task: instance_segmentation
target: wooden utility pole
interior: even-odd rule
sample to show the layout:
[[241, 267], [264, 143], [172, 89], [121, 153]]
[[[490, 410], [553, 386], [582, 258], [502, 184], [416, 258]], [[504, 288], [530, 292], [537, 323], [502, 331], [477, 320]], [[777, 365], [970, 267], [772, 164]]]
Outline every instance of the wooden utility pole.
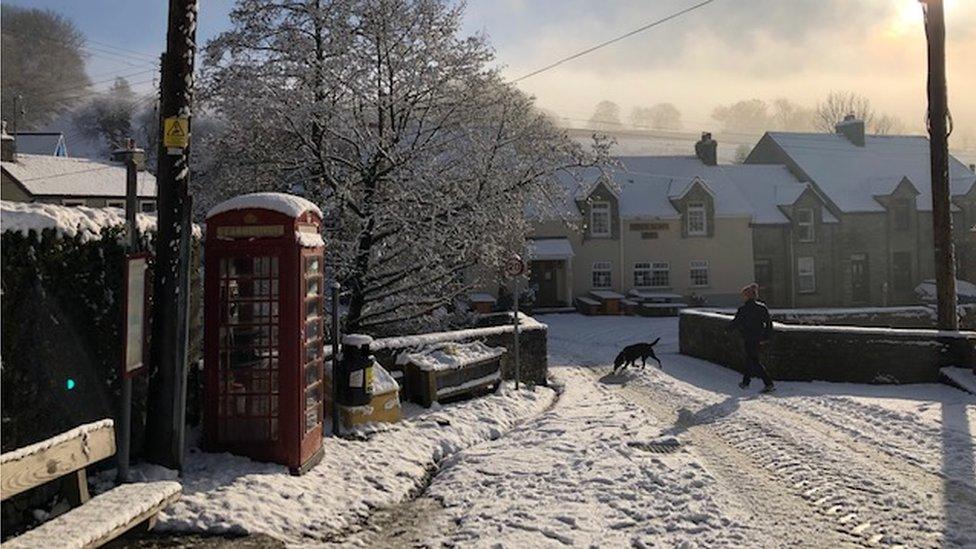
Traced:
[[958, 324], [954, 249], [952, 235], [948, 158], [948, 113], [945, 62], [945, 34], [943, 0], [922, 0], [928, 46], [928, 125], [930, 137], [931, 183], [932, 188], [935, 265], [938, 311], [938, 328], [944, 330], [958, 330]]
[[157, 169], [158, 228], [156, 240], [152, 335], [150, 366], [152, 370], [149, 393], [146, 442], [146, 456], [148, 460], [171, 468], [182, 469], [183, 456], [187, 358], [186, 353], [187, 282], [189, 269], [190, 226], [189, 173], [189, 142], [193, 89], [193, 76], [198, 5], [196, 0], [169, 0], [167, 47], [162, 59], [159, 112], [160, 116]]

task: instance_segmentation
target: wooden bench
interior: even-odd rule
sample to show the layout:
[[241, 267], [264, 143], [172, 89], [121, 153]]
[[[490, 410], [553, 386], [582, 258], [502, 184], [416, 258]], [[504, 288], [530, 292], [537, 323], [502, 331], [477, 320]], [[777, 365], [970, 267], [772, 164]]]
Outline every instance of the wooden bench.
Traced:
[[182, 486], [177, 482], [167, 481], [124, 484], [92, 498], [89, 497], [86, 470], [87, 466], [115, 455], [115, 434], [112, 420], [103, 420], [81, 426], [57, 436], [0, 456], [0, 467], [2, 471], [0, 499], [4, 500], [52, 481], [61, 480], [61, 492], [73, 508], [23, 534], [3, 542], [2, 549], [27, 548], [77, 548], [98, 547], [137, 527], [148, 529], [153, 528], [158, 512], [179, 498]]
[[505, 353], [503, 349], [493, 349], [479, 343], [473, 344], [461, 344], [460, 346], [480, 345], [483, 358], [463, 359], [452, 365], [433, 366], [421, 356], [427, 352], [438, 351], [438, 346], [421, 353], [411, 355], [406, 366], [406, 379], [407, 391], [411, 400], [426, 407], [430, 407], [433, 402], [490, 390], [497, 387], [501, 382], [501, 356]]

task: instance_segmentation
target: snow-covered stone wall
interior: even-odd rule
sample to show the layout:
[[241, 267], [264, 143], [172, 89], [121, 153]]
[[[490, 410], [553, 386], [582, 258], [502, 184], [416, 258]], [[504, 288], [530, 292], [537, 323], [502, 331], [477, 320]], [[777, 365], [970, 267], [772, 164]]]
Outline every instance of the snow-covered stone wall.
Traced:
[[[928, 329], [906, 329], [852, 326], [794, 325], [775, 322], [773, 340], [762, 350], [761, 359], [773, 377], [780, 380], [868, 383], [915, 383], [939, 381], [939, 368], [945, 366], [972, 366], [976, 360], [976, 331], [947, 332]], [[744, 353], [740, 335], [725, 330], [733, 316], [721, 313], [687, 310], [682, 312], [679, 322], [680, 352], [743, 372]]]

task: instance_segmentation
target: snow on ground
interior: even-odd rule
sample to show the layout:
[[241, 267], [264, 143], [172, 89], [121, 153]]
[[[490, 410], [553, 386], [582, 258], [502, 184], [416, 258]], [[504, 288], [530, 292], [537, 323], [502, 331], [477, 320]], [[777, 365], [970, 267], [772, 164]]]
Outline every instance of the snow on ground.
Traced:
[[513, 391], [506, 385], [500, 393], [427, 411], [405, 404], [405, 412], [411, 416], [397, 424], [375, 426], [365, 441], [326, 438], [324, 460], [303, 476], [290, 476], [284, 466], [257, 462], [227, 454], [190, 453], [183, 481], [182, 499], [162, 512], [157, 529], [166, 531], [222, 533], [265, 533], [294, 544], [333, 539], [354, 530], [374, 509], [398, 504], [423, 487], [439, 461], [477, 443], [497, 438], [524, 419], [537, 415], [550, 406], [555, 397], [553, 389], [539, 387], [532, 391]]
[[445, 533], [444, 538], [429, 540], [429, 545], [532, 547], [563, 544], [577, 546], [676, 546], [755, 545], [747, 524], [730, 518], [710, 495], [716, 482], [692, 451], [661, 454], [650, 451], [654, 443], [675, 442], [673, 437], [661, 438], [665, 426], [581, 371], [573, 369], [555, 372], [555, 380], [566, 387], [554, 409], [520, 426], [502, 438], [476, 447], [447, 459], [426, 494], [441, 501], [456, 527]]
[[[551, 327], [549, 346], [552, 364], [591, 366], [594, 377], [604, 372], [618, 350], [627, 344], [663, 337], [657, 349], [665, 370], [648, 369], [619, 384], [619, 394], [659, 418], [677, 417], [675, 428], [667, 433], [687, 436], [709, 471], [724, 483], [731, 515], [740, 515], [759, 532], [781, 534], [777, 521], [811, 532], [818, 545], [830, 542], [901, 544], [912, 546], [976, 546], [976, 397], [948, 386], [936, 384], [884, 386], [826, 383], [781, 383], [775, 396], [756, 398], [755, 390], [741, 391], [736, 385], [741, 376], [721, 366], [677, 354], [677, 322], [673, 319], [561, 316], [540, 318]], [[712, 495], [721, 500], [721, 485]], [[774, 535], [762, 544], [773, 543]]]

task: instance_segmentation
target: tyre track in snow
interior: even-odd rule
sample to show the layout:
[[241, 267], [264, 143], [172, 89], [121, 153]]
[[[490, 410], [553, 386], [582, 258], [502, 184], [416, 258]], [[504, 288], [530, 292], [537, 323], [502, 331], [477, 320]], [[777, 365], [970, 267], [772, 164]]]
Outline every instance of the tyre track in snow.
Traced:
[[[943, 509], [940, 495], [944, 480], [937, 474], [926, 470], [933, 464], [927, 463], [922, 467], [901, 461], [877, 448], [877, 439], [852, 438], [848, 435], [854, 427], [838, 430], [838, 418], [825, 414], [819, 408], [796, 405], [778, 397], [747, 398], [730, 397], [724, 408], [714, 406], [715, 394], [682, 384], [655, 372], [637, 378], [621, 390], [629, 400], [642, 404], [651, 414], [677, 417], [676, 430], [687, 430], [709, 464], [725, 477], [733, 491], [744, 492], [744, 498], [759, 504], [756, 524], [763, 525], [763, 516], [773, 508], [772, 517], [813, 514], [826, 532], [833, 532], [848, 544], [869, 546], [878, 544], [938, 547], [942, 544]], [[706, 412], [688, 413], [689, 406]], [[791, 494], [792, 498], [782, 498], [773, 494]], [[744, 478], [753, 481], [755, 486], [740, 481]], [[771, 496], [773, 500], [769, 506], [762, 503]]]

